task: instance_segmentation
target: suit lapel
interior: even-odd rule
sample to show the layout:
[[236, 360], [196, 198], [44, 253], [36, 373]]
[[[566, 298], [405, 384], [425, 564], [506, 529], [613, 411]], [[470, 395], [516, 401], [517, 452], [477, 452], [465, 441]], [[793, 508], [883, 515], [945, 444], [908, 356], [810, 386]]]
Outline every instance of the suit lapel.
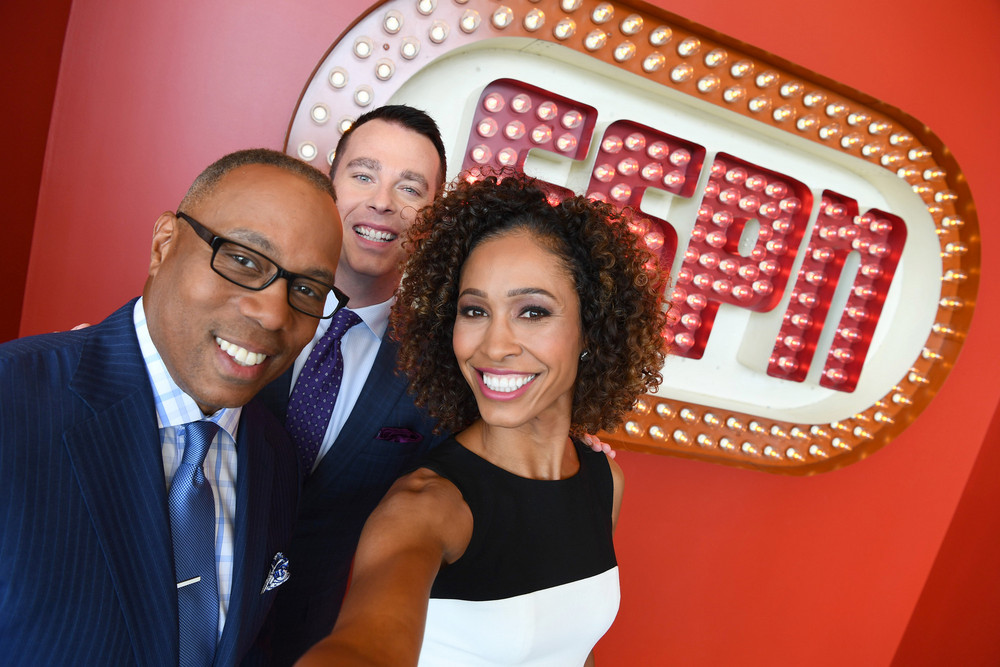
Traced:
[[241, 628], [252, 626], [272, 554], [267, 553], [267, 540], [271, 524], [271, 503], [274, 479], [273, 473], [275, 452], [266, 440], [263, 430], [256, 425], [253, 415], [255, 407], [252, 403], [244, 408], [238, 435], [237, 493], [235, 518], [233, 579], [227, 619], [216, 655], [216, 665], [234, 664], [242, 643], [248, 643], [254, 637], [240, 637]]
[[331, 448], [332, 455], [323, 456], [319, 465], [310, 477], [314, 487], [318, 481], [324, 486], [331, 484], [344, 470], [349, 469], [354, 459], [376, 435], [381, 427], [388, 423], [390, 415], [399, 398], [407, 389], [407, 381], [396, 371], [397, 357], [397, 346], [386, 333], [382, 339], [378, 353], [355, 405], [365, 405], [365, 410], [353, 409]]
[[71, 387], [94, 411], [94, 418], [64, 433], [64, 442], [103, 551], [140, 664], [151, 662], [177, 663], [177, 609], [164, 472], [152, 393], [131, 320], [131, 302], [95, 328], [86, 342]]

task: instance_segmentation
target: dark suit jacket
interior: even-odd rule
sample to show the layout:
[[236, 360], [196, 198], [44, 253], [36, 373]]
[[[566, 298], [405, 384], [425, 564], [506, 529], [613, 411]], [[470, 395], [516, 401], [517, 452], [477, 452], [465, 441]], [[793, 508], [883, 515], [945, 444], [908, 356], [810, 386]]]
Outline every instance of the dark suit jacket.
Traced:
[[[178, 665], [178, 614], [165, 480], [153, 396], [132, 323], [132, 301], [98, 325], [82, 330], [20, 339], [0, 346], [0, 660], [6, 665]], [[216, 654], [216, 665], [234, 665], [248, 652], [278, 589], [261, 594], [274, 554], [287, 546], [298, 495], [298, 466], [286, 435], [265, 408], [252, 403], [244, 408], [238, 435], [237, 501], [233, 585], [226, 623]]]
[[[396, 371], [398, 345], [386, 335], [357, 402], [333, 446], [313, 473], [306, 478], [292, 544], [289, 548], [290, 579], [280, 590], [262, 643], [273, 656], [272, 665], [289, 665], [312, 645], [326, 636], [333, 629], [347, 584], [351, 563], [364, 522], [395, 480], [415, 465], [422, 455], [446, 437], [432, 432], [435, 421], [413, 405], [406, 379]], [[261, 392], [260, 396], [283, 422], [286, 412], [290, 382], [290, 372]], [[404, 442], [398, 431], [386, 432], [387, 427], [421, 435], [419, 442]]]

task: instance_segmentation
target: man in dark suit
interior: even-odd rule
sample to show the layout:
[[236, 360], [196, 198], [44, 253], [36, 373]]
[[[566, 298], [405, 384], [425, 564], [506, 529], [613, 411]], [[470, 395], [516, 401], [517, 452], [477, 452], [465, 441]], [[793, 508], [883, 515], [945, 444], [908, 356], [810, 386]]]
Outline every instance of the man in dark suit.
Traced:
[[[389, 310], [400, 279], [400, 263], [407, 256], [401, 241], [418, 210], [429, 203], [443, 186], [446, 170], [445, 151], [436, 123], [423, 112], [404, 105], [383, 106], [361, 116], [339, 142], [330, 171], [345, 234], [335, 284], [350, 296], [349, 311], [358, 315], [339, 341], [343, 358], [342, 383], [334, 389], [318, 389], [306, 379], [310, 356], [330, 336], [324, 322], [289, 373], [263, 391], [262, 396], [284, 422], [300, 445], [306, 440], [319, 451], [304, 460], [307, 475], [292, 544], [287, 552], [295, 573], [278, 593], [269, 629], [260, 640], [273, 654], [272, 664], [289, 665], [333, 628], [348, 581], [351, 563], [364, 522], [395, 479], [445, 436], [433, 433], [434, 422], [414, 406], [404, 378], [397, 373], [397, 347], [387, 332]], [[330, 414], [324, 414], [313, 438], [305, 437], [296, 429], [294, 411], [314, 408], [305, 400], [316, 394], [336, 394]]]
[[330, 183], [322, 173], [281, 153], [260, 149], [232, 153], [206, 169], [192, 185], [177, 212], [164, 212], [155, 222], [149, 271], [142, 298], [126, 305], [99, 324], [82, 330], [24, 338], [0, 346], [0, 662], [9, 665], [234, 665], [246, 656], [288, 571], [296, 568], [284, 558], [298, 496], [299, 474], [294, 452], [279, 424], [251, 397], [287, 369], [338, 300], [330, 300], [342, 236]]

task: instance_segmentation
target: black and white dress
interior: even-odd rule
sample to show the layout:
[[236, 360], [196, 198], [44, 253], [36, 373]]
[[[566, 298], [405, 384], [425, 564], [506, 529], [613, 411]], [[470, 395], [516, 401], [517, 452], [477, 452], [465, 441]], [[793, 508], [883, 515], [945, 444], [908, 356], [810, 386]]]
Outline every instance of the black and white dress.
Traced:
[[433, 585], [419, 664], [423, 667], [517, 666], [582, 666], [591, 650], [611, 625], [617, 613], [620, 599], [618, 571], [612, 540], [613, 481], [606, 456], [574, 441], [580, 461], [580, 472], [565, 480], [535, 480], [523, 478], [496, 466], [450, 439], [431, 452], [421, 465], [454, 482], [472, 511], [474, 522], [471, 540], [461, 559], [442, 568]]

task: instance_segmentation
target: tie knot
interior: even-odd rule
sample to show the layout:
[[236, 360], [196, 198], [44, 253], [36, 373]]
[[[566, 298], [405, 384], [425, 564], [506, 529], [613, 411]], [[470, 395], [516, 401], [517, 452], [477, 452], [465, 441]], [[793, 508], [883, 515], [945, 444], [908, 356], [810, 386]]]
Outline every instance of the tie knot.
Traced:
[[182, 460], [182, 464], [189, 464], [199, 468], [201, 467], [213, 438], [220, 428], [218, 424], [210, 421], [201, 420], [188, 423], [185, 428], [186, 432], [186, 441]]
[[362, 321], [360, 317], [354, 312], [346, 308], [342, 308], [335, 313], [332, 319], [331, 324], [324, 336], [336, 340], [342, 338], [349, 329]]

